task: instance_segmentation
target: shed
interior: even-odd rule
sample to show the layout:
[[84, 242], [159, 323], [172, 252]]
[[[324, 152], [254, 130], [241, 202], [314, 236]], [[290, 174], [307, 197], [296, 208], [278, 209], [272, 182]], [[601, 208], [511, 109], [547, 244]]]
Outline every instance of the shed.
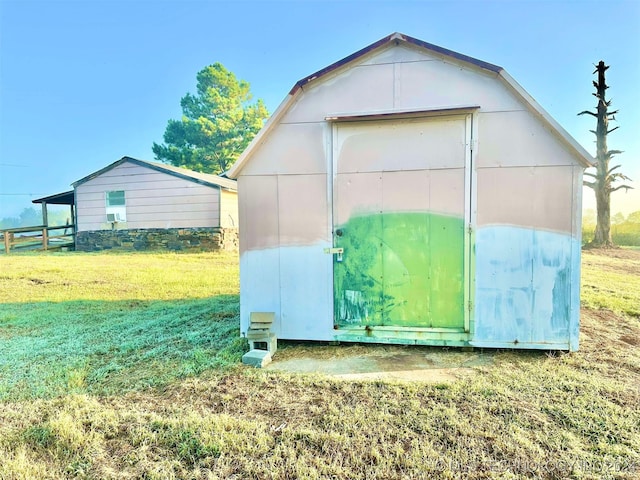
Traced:
[[274, 312], [273, 328], [279, 339], [292, 339], [510, 348], [574, 350], [578, 349], [582, 172], [594, 160], [503, 68], [397, 33], [393, 34], [297, 82], [271, 118], [227, 174], [238, 180], [240, 219], [241, 333], [245, 335], [251, 312]]
[[178, 250], [195, 248], [206, 250], [229, 249], [237, 248], [238, 214], [236, 181], [216, 175], [201, 173], [160, 163], [141, 160], [125, 156], [119, 160], [73, 183], [76, 208], [76, 250], [99, 250], [109, 248], [146, 250], [151, 249], [165, 249]]

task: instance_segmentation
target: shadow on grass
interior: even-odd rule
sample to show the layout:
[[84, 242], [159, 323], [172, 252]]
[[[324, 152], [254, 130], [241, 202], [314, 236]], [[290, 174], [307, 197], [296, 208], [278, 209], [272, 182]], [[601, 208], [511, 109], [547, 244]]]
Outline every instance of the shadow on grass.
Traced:
[[0, 305], [0, 340], [2, 347], [0, 358], [0, 400], [49, 397], [73, 393], [114, 394], [151, 387], [160, 387], [180, 378], [201, 374], [207, 370], [223, 368], [239, 363], [242, 354], [246, 349], [246, 341], [239, 337], [239, 297], [235, 295], [221, 295], [206, 299], [167, 301], [124, 300], [115, 302], [91, 301], [12, 303]]

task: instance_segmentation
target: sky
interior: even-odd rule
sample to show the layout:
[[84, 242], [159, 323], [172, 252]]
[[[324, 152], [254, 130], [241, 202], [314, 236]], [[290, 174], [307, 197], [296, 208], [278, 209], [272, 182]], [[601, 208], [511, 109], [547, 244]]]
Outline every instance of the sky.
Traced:
[[[594, 64], [603, 59], [611, 67], [607, 72], [608, 94], [619, 113], [616, 117], [619, 129], [609, 135], [609, 148], [625, 151], [613, 160], [622, 164], [621, 171], [633, 179], [634, 191], [613, 193], [611, 213], [640, 211], [640, 0], [436, 1], [197, 1], [193, 0], [65, 1], [0, 0], [0, 218], [17, 216], [33, 199], [70, 190], [72, 183], [126, 156], [153, 161], [152, 142], [160, 143], [168, 120], [181, 118], [180, 97], [195, 91], [197, 71], [218, 61], [250, 85], [254, 97], [263, 99], [270, 112], [274, 112], [296, 81], [396, 31], [502, 67], [589, 152], [595, 156], [594, 117], [576, 113], [596, 106], [592, 85]], [[583, 207], [596, 208], [593, 192], [585, 189]]]

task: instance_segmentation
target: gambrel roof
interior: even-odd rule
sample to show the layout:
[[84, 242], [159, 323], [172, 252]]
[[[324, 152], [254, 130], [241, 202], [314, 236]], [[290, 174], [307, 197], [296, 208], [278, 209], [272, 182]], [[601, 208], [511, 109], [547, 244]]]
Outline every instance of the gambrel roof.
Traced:
[[[366, 55], [393, 45], [404, 45], [423, 50], [444, 60], [487, 73], [496, 77], [511, 93], [515, 95], [544, 126], [555, 135], [577, 161], [585, 168], [592, 166], [594, 160], [592, 156], [539, 105], [502, 67], [467, 56], [439, 46], [428, 43], [401, 33], [396, 32], [296, 82], [287, 96], [261, 130], [226, 174], [231, 178], [237, 178], [255, 149], [266, 139], [270, 132], [304, 91], [306, 87], [324, 80], [331, 73], [354, 64]], [[404, 112], [384, 111], [379, 114], [384, 115]]]

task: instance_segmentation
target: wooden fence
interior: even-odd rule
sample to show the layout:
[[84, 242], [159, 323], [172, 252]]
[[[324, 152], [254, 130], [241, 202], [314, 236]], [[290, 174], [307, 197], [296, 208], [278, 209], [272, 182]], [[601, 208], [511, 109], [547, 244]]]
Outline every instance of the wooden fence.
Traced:
[[75, 226], [71, 224], [60, 226], [46, 226], [44, 225], [6, 229], [1, 231], [3, 238], [3, 243], [0, 247], [0, 252], [7, 254], [14, 250], [47, 250], [74, 246], [74, 238]]

